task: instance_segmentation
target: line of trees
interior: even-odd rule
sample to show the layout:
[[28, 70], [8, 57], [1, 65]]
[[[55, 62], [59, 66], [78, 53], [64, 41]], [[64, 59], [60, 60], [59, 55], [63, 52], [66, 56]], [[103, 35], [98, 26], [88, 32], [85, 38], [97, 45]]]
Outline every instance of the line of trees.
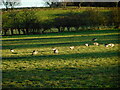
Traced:
[[[68, 31], [72, 31], [71, 27], [72, 28], [75, 28], [75, 31], [83, 30], [88, 29], [92, 29], [93, 31], [93, 28], [97, 27], [97, 31], [101, 26], [115, 26], [113, 27], [118, 28], [120, 25], [120, 13], [118, 8], [117, 8], [113, 10], [108, 12], [107, 13], [95, 10], [87, 10], [83, 12], [75, 13], [76, 12], [71, 12], [64, 14], [58, 16], [58, 17], [51, 20], [48, 19], [48, 20], [43, 21], [39, 19], [36, 15], [34, 11], [22, 10], [24, 11], [18, 11], [16, 10], [7, 12], [3, 12], [2, 21], [2, 34], [5, 35], [23, 34], [41, 34], [54, 28], [55, 29], [56, 27], [58, 33], [59, 32], [63, 32], [67, 30]], [[53, 31], [54, 33], [54, 30]], [[16, 32], [18, 33], [15, 33]]]
[[64, 7], [64, 8], [68, 6], [72, 6], [83, 7], [87, 6], [92, 7], [120, 7], [120, 1], [118, 2], [69, 2], [69, 0], [64, 1], [66, 0], [63, 1], [65, 2], [60, 1], [62, 2], [53, 2], [51, 1], [45, 2], [48, 6], [53, 8], [56, 7]]
[[20, 0], [1, 0], [1, 4], [2, 4], [5, 6], [6, 12], [9, 8], [12, 9], [16, 6], [21, 5], [21, 4]]
[[[72, 0], [59, 0], [59, 2], [55, 1], [57, 2], [54, 1], [53, 3], [53, 0], [48, 0], [50, 1], [45, 1], [45, 5], [49, 6], [51, 8], [62, 7], [66, 8], [64, 7], [71, 6], [84, 7], [88, 6], [89, 7], [120, 7], [120, 1], [118, 2], [84, 2], [85, 1], [83, 0], [83, 2], [70, 2]], [[0, 4], [1, 6], [1, 4], [5, 6], [5, 10], [7, 11], [9, 9], [14, 9], [15, 6], [21, 5], [21, 4], [20, 0], [1, 0]]]

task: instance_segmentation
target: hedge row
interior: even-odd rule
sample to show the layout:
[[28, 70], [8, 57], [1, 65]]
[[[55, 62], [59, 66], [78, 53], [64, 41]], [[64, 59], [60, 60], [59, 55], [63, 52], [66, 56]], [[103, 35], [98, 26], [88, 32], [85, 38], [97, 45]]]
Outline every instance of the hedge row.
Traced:
[[[86, 29], [90, 29], [94, 27], [98, 27], [98, 29], [102, 26], [115, 26], [113, 27], [118, 28], [120, 25], [120, 9], [118, 8], [119, 9], [115, 9], [108, 12], [104, 12], [98, 11], [94, 9], [95, 10], [87, 10], [82, 12], [76, 13], [78, 12], [67, 12], [69, 13], [59, 15], [58, 17], [51, 20], [51, 19], [44, 20], [44, 21], [39, 19], [34, 11], [29, 11], [25, 10], [21, 11], [12, 11], [4, 12], [2, 18], [2, 31], [3, 35], [12, 35], [16, 34], [13, 32], [17, 31], [19, 35], [20, 34], [36, 34], [40, 33], [41, 34], [53, 28], [57, 28], [58, 31], [56, 32], [64, 32], [66, 27], [69, 32], [73, 26], [77, 32], [79, 30], [81, 29], [82, 30], [86, 28]], [[10, 31], [12, 33], [7, 33]]]

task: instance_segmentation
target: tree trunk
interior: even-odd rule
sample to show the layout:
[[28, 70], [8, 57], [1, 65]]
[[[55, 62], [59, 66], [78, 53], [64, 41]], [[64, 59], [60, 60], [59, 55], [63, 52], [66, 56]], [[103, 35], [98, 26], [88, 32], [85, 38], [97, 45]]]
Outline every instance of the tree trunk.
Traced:
[[15, 34], [13, 33], [13, 29], [9, 29], [11, 30], [11, 35]]
[[81, 1], [78, 5], [78, 7], [81, 7], [82, 2]]
[[26, 30], [26, 34], [29, 34], [29, 31], [27, 27]]
[[19, 35], [21, 34], [20, 31], [20, 29], [18, 29]]
[[118, 2], [116, 2], [116, 7], [118, 7]]
[[60, 27], [57, 27], [59, 33], [60, 31], [61, 33], [61, 31]]
[[67, 27], [67, 30], [70, 31], [70, 27]]
[[36, 28], [35, 30], [34, 28], [32, 32], [35, 33]]
[[42, 35], [44, 33], [45, 29], [43, 29], [42, 31]]
[[75, 27], [76, 31], [80, 30], [79, 29], [79, 27]]
[[64, 32], [65, 28], [66, 27], [61, 27], [61, 32]]
[[23, 28], [22, 30], [23, 34], [26, 34], [25, 30]]
[[7, 12], [8, 8], [7, 5], [4, 7], [6, 7], [5, 9]]
[[4, 30], [4, 35], [7, 35], [7, 30]]

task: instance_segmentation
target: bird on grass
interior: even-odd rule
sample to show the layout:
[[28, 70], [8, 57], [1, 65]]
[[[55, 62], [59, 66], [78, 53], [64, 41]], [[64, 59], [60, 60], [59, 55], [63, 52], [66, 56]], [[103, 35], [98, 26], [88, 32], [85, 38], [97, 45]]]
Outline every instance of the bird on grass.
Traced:
[[14, 50], [14, 49], [10, 49], [10, 50], [13, 54]]
[[55, 49], [52, 49], [54, 53], [58, 53], [58, 50], [54, 48]]
[[108, 44], [105, 44], [105, 47], [112, 47], [116, 46], [112, 43]]
[[74, 46], [70, 46], [70, 49], [74, 49]]
[[95, 42], [93, 44], [97, 46], [99, 46], [99, 43]]
[[34, 50], [33, 49], [32, 55], [34, 55], [38, 54], [38, 51]]
[[116, 46], [112, 43], [110, 43], [109, 46], [113, 47]]
[[92, 41], [97, 41], [97, 38], [93, 38]]
[[13, 54], [17, 54], [14, 49], [10, 49], [10, 50], [12, 53]]
[[88, 47], [90, 45], [87, 43], [84, 45]]
[[107, 44], [103, 45], [106, 47], [109, 47], [109, 45]]

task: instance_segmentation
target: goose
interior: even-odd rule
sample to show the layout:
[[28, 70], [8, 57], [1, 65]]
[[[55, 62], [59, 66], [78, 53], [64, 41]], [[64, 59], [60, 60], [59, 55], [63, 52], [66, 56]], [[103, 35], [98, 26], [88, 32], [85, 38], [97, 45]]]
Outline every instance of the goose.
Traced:
[[97, 38], [93, 38], [92, 41], [97, 41]]
[[105, 44], [105, 47], [110, 47], [108, 46], [113, 47], [114, 47], [114, 44], [110, 43], [111, 44]]
[[33, 49], [32, 55], [34, 55], [38, 54], [38, 51], [34, 50]]
[[9, 50], [13, 53], [11, 54], [18, 54], [17, 51], [16, 53], [14, 49], [11, 49]]
[[74, 46], [70, 46], [70, 49], [74, 49]]
[[92, 44], [99, 46], [99, 43], [95, 42], [95, 43]]
[[107, 44], [103, 45], [106, 47], [109, 47], [109, 45]]
[[10, 49], [10, 50], [13, 54], [14, 50], [14, 49]]
[[87, 43], [84, 45], [88, 47], [90, 45]]
[[57, 49], [53, 49], [54, 53], [58, 53], [58, 50]]
[[108, 45], [112, 47], [116, 46], [112, 43], [108, 44]]
[[53, 51], [57, 49], [55, 48], [52, 49]]

